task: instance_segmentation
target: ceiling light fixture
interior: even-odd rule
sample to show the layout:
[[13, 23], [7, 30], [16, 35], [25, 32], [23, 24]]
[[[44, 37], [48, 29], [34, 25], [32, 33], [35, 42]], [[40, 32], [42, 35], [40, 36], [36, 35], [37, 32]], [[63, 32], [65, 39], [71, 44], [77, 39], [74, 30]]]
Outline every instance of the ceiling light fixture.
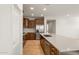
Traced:
[[48, 9], [44, 8], [43, 7], [43, 11], [46, 11]]
[[32, 10], [34, 10], [34, 8], [32, 7], [29, 8]]

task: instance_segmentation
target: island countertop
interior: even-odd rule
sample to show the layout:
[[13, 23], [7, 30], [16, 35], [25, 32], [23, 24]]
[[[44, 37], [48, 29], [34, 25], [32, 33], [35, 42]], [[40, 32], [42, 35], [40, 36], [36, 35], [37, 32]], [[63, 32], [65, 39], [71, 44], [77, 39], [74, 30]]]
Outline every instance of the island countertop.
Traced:
[[47, 35], [51, 35], [51, 37], [49, 37], [43, 36], [47, 34], [44, 33], [40, 33], [40, 35], [41, 35], [48, 41], [57, 48], [60, 52], [71, 51], [75, 50], [79, 50], [79, 40], [77, 39], [72, 39], [68, 38], [58, 35], [52, 34], [48, 34]]

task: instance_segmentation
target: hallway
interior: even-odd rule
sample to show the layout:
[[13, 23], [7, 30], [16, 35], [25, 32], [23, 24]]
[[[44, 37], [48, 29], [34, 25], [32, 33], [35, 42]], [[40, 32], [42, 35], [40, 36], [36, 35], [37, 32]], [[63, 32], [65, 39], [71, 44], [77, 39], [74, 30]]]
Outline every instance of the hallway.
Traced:
[[23, 49], [23, 55], [44, 55], [43, 51], [40, 45], [40, 40], [27, 40]]

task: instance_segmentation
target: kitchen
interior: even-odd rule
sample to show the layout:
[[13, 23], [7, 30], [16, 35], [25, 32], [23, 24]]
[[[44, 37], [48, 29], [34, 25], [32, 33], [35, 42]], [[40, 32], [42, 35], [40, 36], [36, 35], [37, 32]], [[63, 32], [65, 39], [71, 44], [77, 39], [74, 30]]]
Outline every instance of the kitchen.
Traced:
[[23, 14], [23, 54], [26, 55], [70, 55], [79, 54], [79, 46], [78, 48], [79, 43], [78, 32], [77, 32], [79, 28], [79, 26], [78, 28], [79, 23], [77, 15], [78, 16], [79, 5], [55, 5], [47, 4], [43, 5], [45, 4], [40, 5], [38, 4], [39, 5], [28, 4], [24, 4], [23, 7], [23, 11], [24, 9]]

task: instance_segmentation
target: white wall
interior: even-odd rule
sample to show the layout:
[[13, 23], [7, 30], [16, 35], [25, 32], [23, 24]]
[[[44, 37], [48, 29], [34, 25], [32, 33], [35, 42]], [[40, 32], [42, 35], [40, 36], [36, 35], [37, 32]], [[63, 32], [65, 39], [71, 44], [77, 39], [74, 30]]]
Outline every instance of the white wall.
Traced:
[[23, 5], [19, 5], [19, 8], [17, 5], [13, 5], [12, 8], [12, 46], [13, 44], [12, 50], [12, 54], [18, 54], [22, 53], [22, 43], [23, 39], [22, 41], [23, 34], [22, 36], [23, 32], [22, 33], [23, 30], [23, 26], [22, 28], [23, 22], [21, 21], [23, 21], [22, 8], [21, 10], [22, 6]]
[[61, 18], [57, 18], [56, 23], [56, 34], [67, 37], [77, 39], [79, 39], [79, 17], [67, 17], [63, 18], [64, 17]]
[[77, 15], [72, 14], [74, 15], [72, 16], [73, 15], [61, 17], [45, 17], [46, 20], [50, 19], [51, 20], [55, 20], [56, 18], [56, 34], [59, 35], [66, 37], [72, 38], [75, 39], [79, 39], [79, 16]]
[[0, 54], [10, 54], [11, 50], [12, 47], [9, 45], [13, 45], [11, 43], [11, 38], [12, 40], [11, 36], [12, 38], [11, 33], [12, 35], [11, 29], [12, 31], [11, 26], [11, 12], [10, 14], [11, 10], [11, 5], [0, 5]]
[[[22, 14], [18, 12], [21, 12], [20, 10], [17, 9], [17, 7], [14, 7], [15, 5], [10, 5], [10, 4], [7, 4], [7, 5], [5, 4], [5, 5], [0, 5], [0, 54], [19, 54], [20, 51], [22, 47], [22, 44], [21, 43], [23, 43], [21, 42], [22, 41]], [[18, 52], [17, 52], [17, 49], [18, 49]], [[18, 46], [19, 45], [19, 46]], [[19, 48], [19, 49], [18, 48]]]

